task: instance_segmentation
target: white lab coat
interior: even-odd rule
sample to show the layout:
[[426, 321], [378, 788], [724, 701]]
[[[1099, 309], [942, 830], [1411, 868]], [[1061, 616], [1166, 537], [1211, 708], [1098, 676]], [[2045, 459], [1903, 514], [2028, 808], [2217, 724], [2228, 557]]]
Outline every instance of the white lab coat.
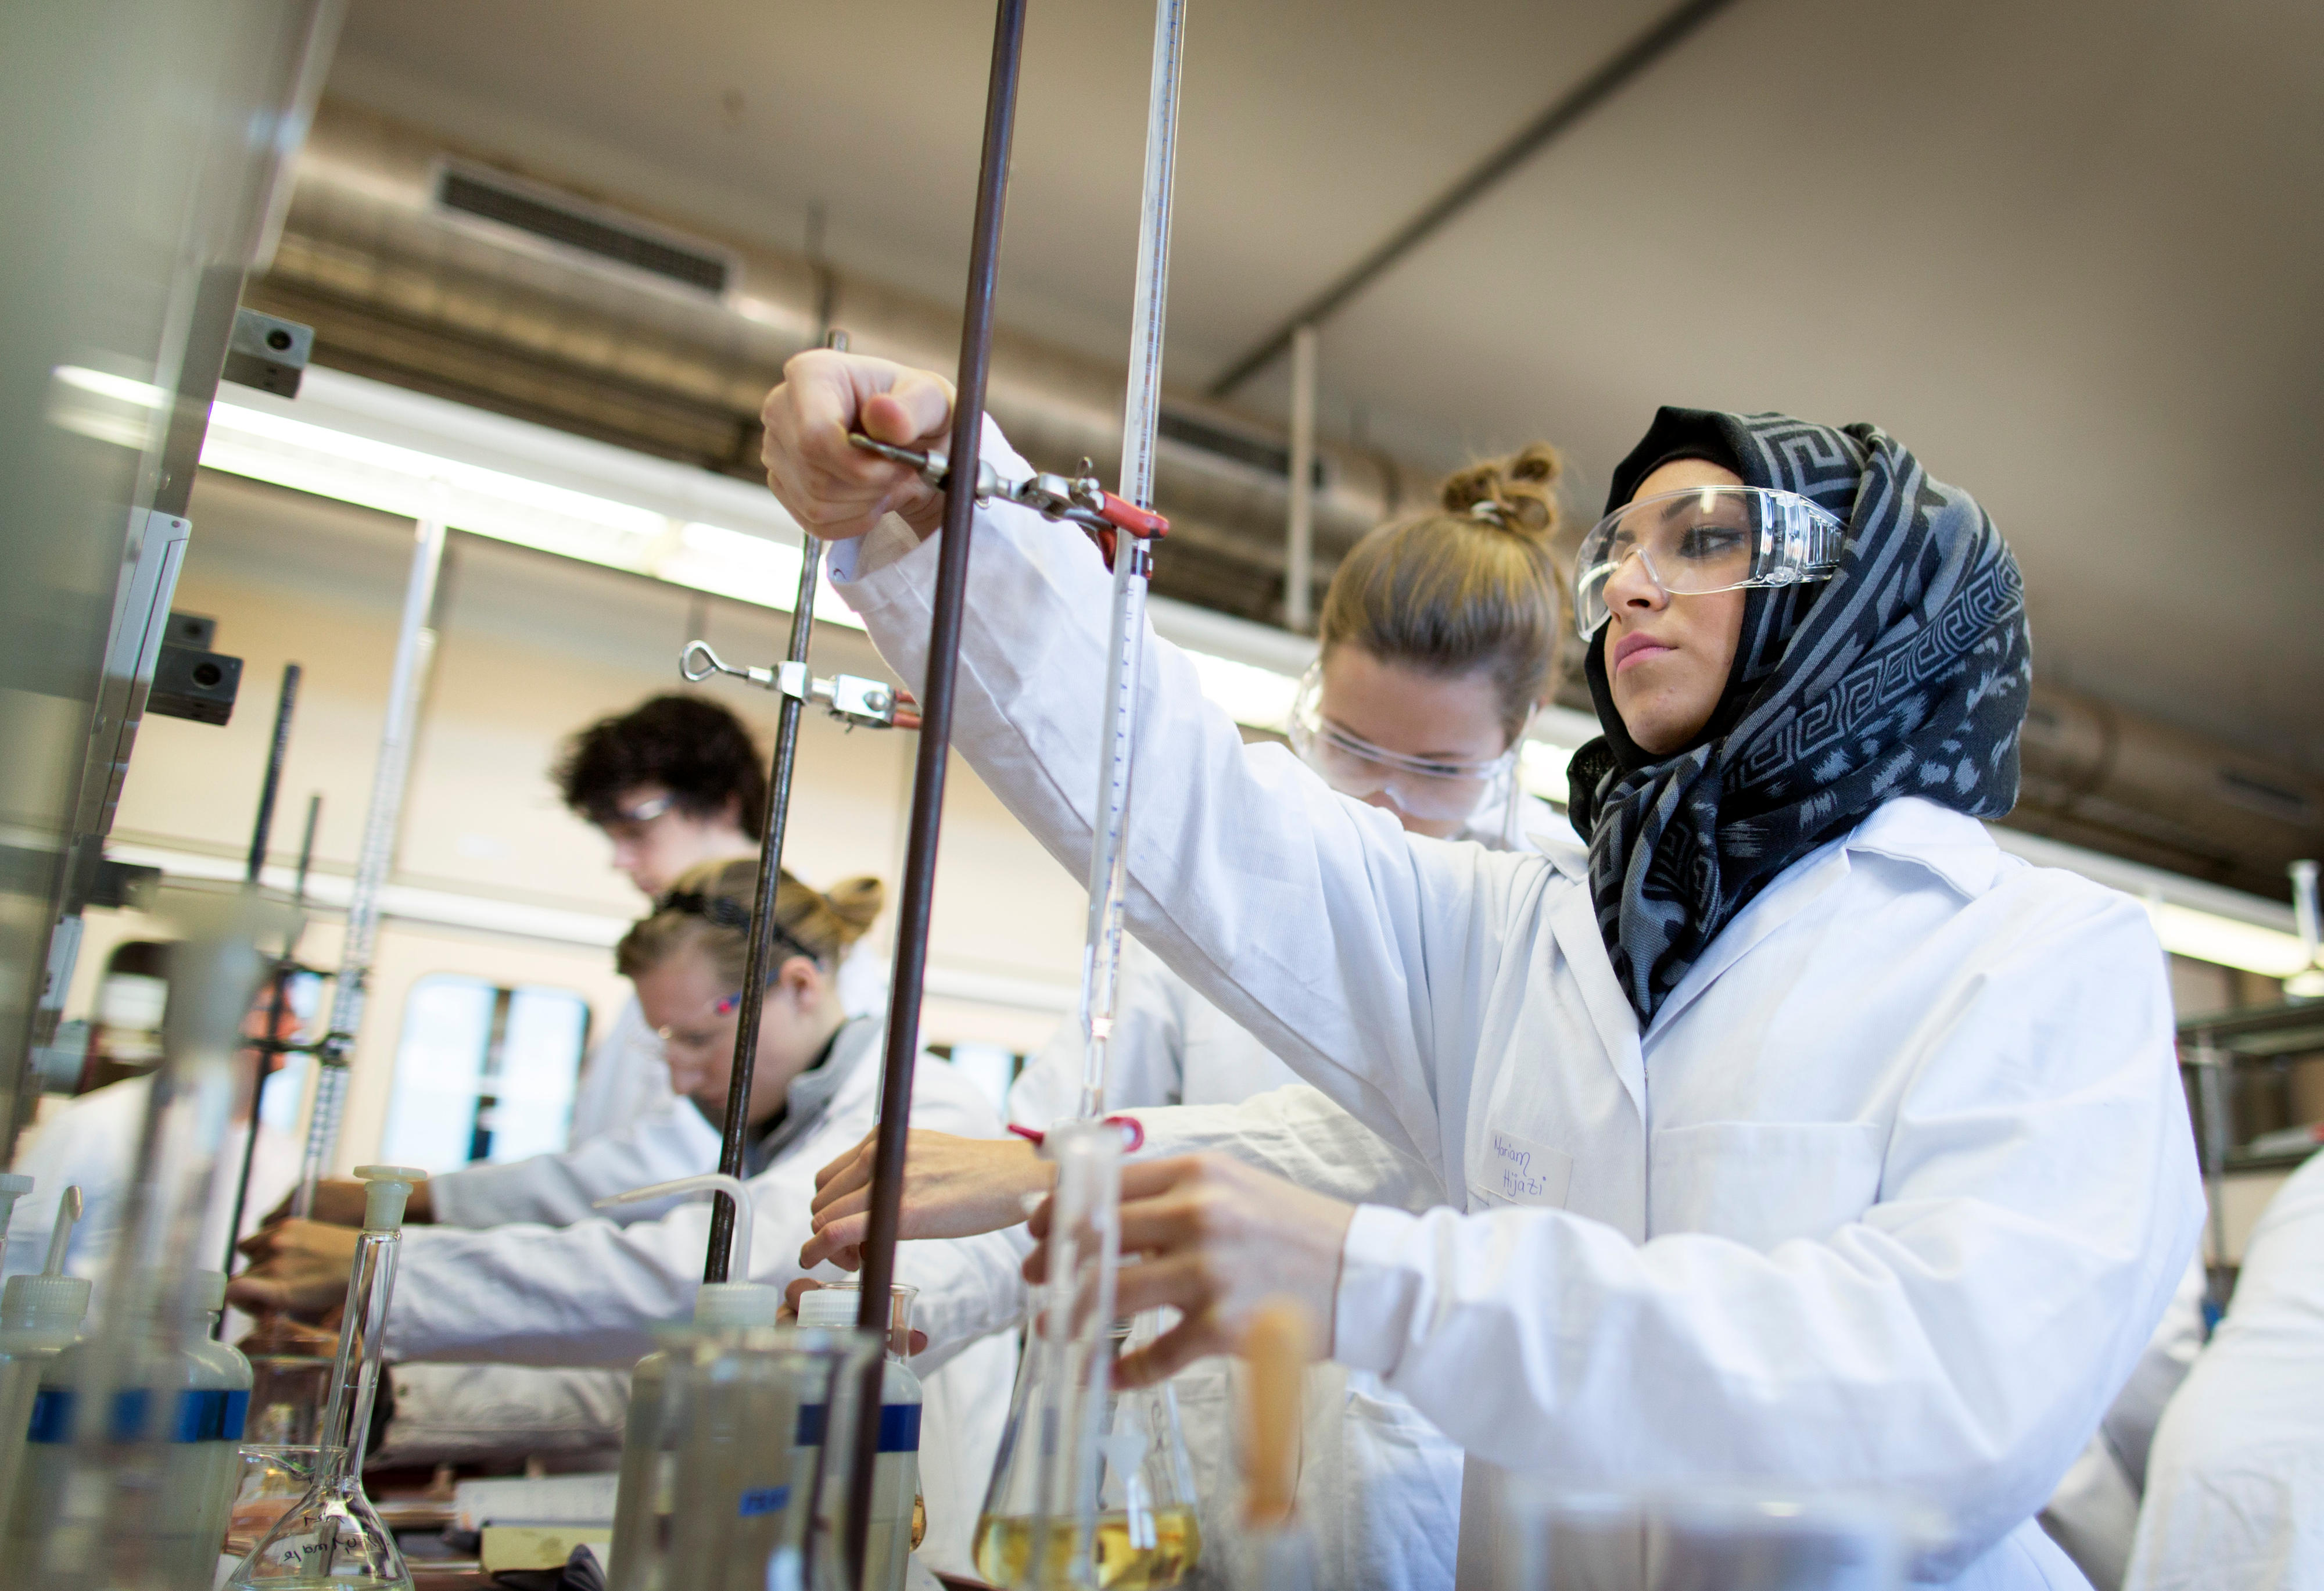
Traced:
[[606, 1032], [585, 1061], [576, 1082], [567, 1137], [567, 1148], [577, 1148], [599, 1137], [620, 1131], [674, 1101], [661, 1038], [648, 1023], [633, 994], [624, 1002]]
[[2163, 1415], [2149, 1458], [2145, 1495], [2126, 1585], [2133, 1591], [2309, 1591], [2324, 1585], [2324, 1152], [2311, 1156], [2280, 1189], [2253, 1230], [2228, 1311]]
[[[687, 1318], [700, 1278], [710, 1220], [706, 1199], [679, 1205], [660, 1218], [617, 1225], [588, 1208], [591, 1198], [636, 1185], [623, 1181], [595, 1190], [572, 1178], [570, 1163], [557, 1176], [533, 1179], [534, 1222], [468, 1230], [438, 1225], [407, 1228], [385, 1340], [392, 1359], [626, 1366], [654, 1348], [653, 1327]], [[926, 1385], [921, 1471], [930, 1521], [922, 1555], [933, 1567], [969, 1568], [973, 1527], [1003, 1423], [1015, 1369], [1014, 1337], [987, 1335], [1010, 1323], [1018, 1251], [1003, 1234], [974, 1239], [908, 1244], [899, 1250], [897, 1280], [919, 1288], [914, 1324], [929, 1334], [930, 1348], [913, 1363]], [[881, 1023], [856, 1018], [841, 1030], [825, 1066], [839, 1068], [837, 1087], [814, 1124], [791, 1139], [750, 1183], [756, 1222], [752, 1254], [735, 1267], [736, 1277], [782, 1287], [802, 1274], [796, 1255], [807, 1236], [815, 1173], [872, 1127], [880, 1084]], [[917, 1066], [913, 1125], [968, 1136], [994, 1136], [1001, 1126], [979, 1090], [944, 1062], [924, 1055]]]
[[[34, 1192], [20, 1199], [7, 1231], [5, 1272], [39, 1269], [43, 1263], [63, 1189], [81, 1187], [85, 1205], [67, 1253], [66, 1270], [102, 1285], [127, 1208], [134, 1161], [152, 1092], [151, 1074], [121, 1080], [65, 1102], [27, 1142], [14, 1169], [35, 1178]], [[296, 1186], [303, 1146], [296, 1135], [261, 1122], [240, 1235], [249, 1235]], [[248, 1128], [231, 1124], [219, 1145], [208, 1206], [196, 1249], [187, 1262], [197, 1268], [218, 1270], [226, 1263], [226, 1235]], [[269, 1087], [268, 1100], [289, 1096], [296, 1080], [280, 1078]], [[250, 1324], [237, 1310], [228, 1315], [226, 1337], [230, 1342]], [[97, 1318], [102, 1300], [92, 1300], [90, 1322]]]
[[[1208, 1149], [1243, 1148], [1264, 1167], [1308, 1185], [1379, 1202], [1390, 1175], [1407, 1179], [1414, 1210], [1445, 1202], [1427, 1169], [1399, 1158], [1193, 989], [1132, 938], [1124, 936], [1109, 1054], [1106, 1107], [1144, 1120], [1154, 1154], [1194, 1133]], [[1462, 1449], [1371, 1374], [1326, 1363], [1307, 1372], [1299, 1474], [1301, 1515], [1314, 1530], [1321, 1584], [1408, 1591], [1449, 1587], [1453, 1584], [1462, 1475]], [[1226, 1586], [1240, 1492], [1235, 1420], [1240, 1383], [1234, 1359], [1216, 1355], [1189, 1367], [1172, 1380], [1200, 1500], [1205, 1552], [1188, 1586]], [[1078, 1019], [1067, 1019], [1019, 1075], [1008, 1097], [1010, 1121], [1039, 1129], [1078, 1110], [1084, 1045]], [[1544, 802], [1522, 797], [1514, 817], [1502, 803], [1462, 837], [1506, 849], [1501, 826], [1572, 841], [1572, 828]], [[1237, 1105], [1277, 1088], [1286, 1096], [1240, 1116], [1151, 1107]], [[1331, 1154], [1283, 1161], [1284, 1147], [1314, 1151], [1329, 1144]], [[1354, 1165], [1371, 1169], [1351, 1181]]]
[[[1462, 1584], [1486, 1585], [1505, 1543], [1499, 1466], [1558, 1470], [1606, 1482], [1684, 1485], [1719, 1477], [1891, 1489], [1941, 1507], [1953, 1531], [1916, 1564], [1922, 1577], [1982, 1588], [2083, 1583], [2033, 1518], [2122, 1384], [2191, 1253], [2202, 1211], [2159, 948], [2138, 903], [2078, 878], [2006, 857], [1978, 824], [1914, 798], [1894, 800], [1786, 870], [1723, 931], [1643, 1031], [1611, 971], [1578, 850], [1521, 856], [1406, 837], [1391, 815], [1336, 796], [1280, 746], [1250, 746], [1204, 698], [1188, 660], [1148, 634], [1126, 925], [1207, 997], [1394, 1148], [1432, 1168], [1465, 1210], [1360, 1207], [1345, 1240], [1333, 1356], [1379, 1374], [1471, 1455], [1462, 1511]], [[953, 732], [978, 773], [1063, 865], [1079, 870], [1088, 849], [1110, 582], [1079, 532], [998, 502], [979, 512]], [[873, 541], [836, 548], [832, 573], [901, 678], [923, 684], [939, 538], [919, 546], [891, 519]], [[988, 422], [986, 457], [1006, 473], [1027, 468]]]
[[2075, 1561], [2097, 1591], [2122, 1591], [2134, 1543], [2153, 1439], [2166, 1404], [2188, 1374], [2204, 1342], [2205, 1272], [2200, 1256], [2190, 1264], [2147, 1347], [2081, 1455], [2078, 1457], [2039, 1516], [2043, 1528]]

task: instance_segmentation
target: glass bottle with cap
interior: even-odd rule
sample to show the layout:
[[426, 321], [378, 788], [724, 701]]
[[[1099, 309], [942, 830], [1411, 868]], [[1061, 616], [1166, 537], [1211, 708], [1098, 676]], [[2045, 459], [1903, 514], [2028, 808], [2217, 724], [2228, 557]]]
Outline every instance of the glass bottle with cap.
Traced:
[[[910, 1554], [926, 1537], [926, 1502], [919, 1485], [918, 1457], [923, 1397], [921, 1383], [907, 1364], [916, 1287], [891, 1285], [890, 1323], [881, 1382], [879, 1434], [862, 1586], [865, 1591], [899, 1591], [905, 1585]], [[800, 1327], [840, 1332], [853, 1330], [860, 1317], [860, 1286], [854, 1281], [827, 1283], [801, 1296], [797, 1315]], [[804, 1409], [798, 1440], [801, 1454], [823, 1448], [821, 1411]], [[833, 1448], [835, 1459], [844, 1464], [844, 1455]]]
[[[68, 1186], [60, 1199], [45, 1264], [39, 1273], [15, 1275], [0, 1287], [0, 1553], [13, 1562], [24, 1563], [38, 1520], [37, 1503], [28, 1498], [22, 1512], [27, 1516], [20, 1536], [18, 1499], [19, 1481], [25, 1476], [27, 1442], [38, 1426], [61, 1429], [69, 1397], [69, 1364], [63, 1355], [79, 1340], [93, 1287], [89, 1280], [63, 1274], [65, 1257], [83, 1207], [81, 1189]], [[11, 1189], [12, 1198], [30, 1189]]]
[[196, 1272], [199, 1310], [179, 1350], [181, 1382], [165, 1436], [171, 1445], [156, 1543], [167, 1585], [207, 1591], [216, 1584], [230, 1512], [240, 1478], [240, 1445], [244, 1433], [253, 1375], [249, 1362], [236, 1348], [211, 1337], [225, 1305], [227, 1278], [221, 1271]]
[[[794, 1448], [772, 1433], [795, 1432], [809, 1409], [824, 1406], [835, 1381], [861, 1372], [872, 1350], [862, 1344], [774, 1327], [782, 1294], [769, 1285], [733, 1281], [702, 1286], [690, 1325], [662, 1329], [663, 1346], [640, 1362], [632, 1374], [608, 1575], [609, 1591], [794, 1591], [810, 1584], [838, 1583], [816, 1575], [809, 1523], [816, 1508], [817, 1471], [796, 1463]], [[752, 1238], [752, 1207], [745, 1184], [729, 1174], [709, 1173], [644, 1188], [597, 1202], [601, 1207], [693, 1192], [725, 1192], [735, 1200], [733, 1243], [746, 1271]]]
[[235, 1570], [228, 1585], [239, 1591], [411, 1591], [413, 1582], [398, 1548], [362, 1488], [362, 1466], [384, 1346], [384, 1334], [406, 1199], [426, 1172], [400, 1166], [357, 1167], [355, 1177], [368, 1183], [366, 1207], [346, 1299], [331, 1393], [320, 1433], [322, 1448], [315, 1481], [297, 1504], [288, 1510]]

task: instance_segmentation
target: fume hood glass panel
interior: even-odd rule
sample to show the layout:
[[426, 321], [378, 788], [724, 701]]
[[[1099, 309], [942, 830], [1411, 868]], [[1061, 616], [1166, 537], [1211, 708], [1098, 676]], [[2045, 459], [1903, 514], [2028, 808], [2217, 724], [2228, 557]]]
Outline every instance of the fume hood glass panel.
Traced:
[[504, 1162], [566, 1147], [579, 1066], [586, 1043], [589, 1009], [573, 991], [546, 986], [508, 986], [463, 975], [436, 974], [417, 981], [407, 999], [381, 1154], [388, 1161], [440, 1172], [479, 1162]]

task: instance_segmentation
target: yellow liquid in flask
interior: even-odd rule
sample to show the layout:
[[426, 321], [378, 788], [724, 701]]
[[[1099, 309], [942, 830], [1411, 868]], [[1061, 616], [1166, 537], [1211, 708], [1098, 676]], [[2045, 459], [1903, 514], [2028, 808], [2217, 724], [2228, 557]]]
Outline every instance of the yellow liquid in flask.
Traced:
[[[1180, 1585], [1201, 1557], [1201, 1533], [1194, 1512], [1189, 1508], [1168, 1508], [1140, 1515], [1134, 1533], [1130, 1517], [1121, 1512], [1100, 1514], [1095, 1529], [1096, 1584], [1106, 1591], [1162, 1591]], [[1034, 1522], [1028, 1517], [986, 1515], [980, 1520], [973, 1546], [978, 1573], [996, 1586], [1066, 1586], [1073, 1583], [1069, 1572], [1076, 1533], [1070, 1522], [1048, 1522], [1042, 1532], [1047, 1538], [1038, 1570], [1032, 1568], [1036, 1551]]]

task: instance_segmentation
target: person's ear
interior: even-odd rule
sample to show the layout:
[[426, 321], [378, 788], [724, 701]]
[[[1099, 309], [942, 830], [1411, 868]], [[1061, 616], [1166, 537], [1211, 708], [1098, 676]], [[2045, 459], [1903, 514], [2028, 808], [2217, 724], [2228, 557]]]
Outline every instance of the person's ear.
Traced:
[[739, 833], [745, 833], [742, 821], [742, 809], [739, 793], [730, 793], [718, 809], [717, 818], [723, 825]]
[[786, 959], [779, 970], [777, 985], [786, 999], [801, 1011], [810, 1010], [818, 1004], [828, 982], [814, 961], [805, 956], [792, 955]]

